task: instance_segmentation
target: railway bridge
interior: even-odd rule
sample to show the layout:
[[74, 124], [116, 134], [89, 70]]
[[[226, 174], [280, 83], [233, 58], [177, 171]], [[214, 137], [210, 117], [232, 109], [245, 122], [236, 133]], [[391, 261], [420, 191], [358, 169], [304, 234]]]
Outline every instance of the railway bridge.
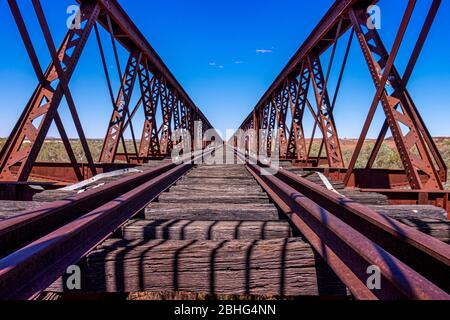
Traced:
[[[415, 12], [417, 0], [409, 0], [390, 52], [377, 29], [370, 24], [370, 9], [378, 0], [336, 0], [233, 136], [225, 142], [116, 0], [79, 0], [80, 11], [61, 43], [55, 42], [40, 0], [30, 0], [51, 60], [47, 66], [41, 66], [25, 17], [16, 0], [7, 0], [8, 4], [36, 76], [36, 87], [0, 153], [0, 299], [57, 299], [129, 294], [150, 297], [179, 294], [222, 296], [295, 298], [308, 297], [373, 300], [408, 299], [450, 299], [450, 257], [449, 190], [444, 188], [447, 181], [447, 167], [408, 89], [408, 84], [440, 8], [441, 0], [433, 0], [403, 75], [396, 67], [397, 56]], [[90, 37], [98, 48], [111, 102], [111, 116], [101, 151], [97, 160], [79, 118], [70, 84]], [[368, 102], [368, 115], [350, 161], [345, 161], [334, 115], [346, 70], [351, 63], [348, 52], [355, 46], [359, 48], [373, 83], [374, 95]], [[67, 163], [43, 162], [38, 159], [52, 125], [56, 126], [69, 159]], [[385, 122], [367, 163], [362, 167], [357, 164], [377, 109], [382, 109]], [[400, 156], [403, 169], [377, 168], [375, 162], [389, 132]], [[60, 105], [67, 103], [86, 161], [78, 160], [60, 113]], [[118, 88], [109, 69], [105, 35], [120, 79]], [[307, 137], [304, 128], [307, 112], [315, 122], [312, 137]], [[133, 124], [137, 114], [144, 112], [143, 132], [138, 135]], [[330, 78], [336, 64], [339, 68], [337, 85], [332, 87]], [[342, 61], [337, 61], [336, 50], [342, 42], [346, 49]], [[127, 51], [128, 59], [123, 66], [118, 50]]]

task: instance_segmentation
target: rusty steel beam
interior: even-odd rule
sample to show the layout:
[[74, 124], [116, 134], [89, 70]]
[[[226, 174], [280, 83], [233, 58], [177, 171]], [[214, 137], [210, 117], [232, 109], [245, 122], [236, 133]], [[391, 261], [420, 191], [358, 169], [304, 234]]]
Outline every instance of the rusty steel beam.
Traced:
[[[160, 154], [160, 149], [157, 129], [156, 114], [160, 92], [160, 80], [156, 77], [151, 78], [148, 71], [148, 66], [141, 66], [139, 73], [139, 77], [145, 114], [145, 122], [139, 150], [139, 157], [148, 157], [151, 155], [155, 155]], [[147, 64], [146, 60], [144, 64]]]
[[[280, 94], [276, 111], [277, 111], [277, 134], [278, 142], [280, 145], [280, 155], [285, 157], [287, 153], [287, 149], [288, 145], [287, 137], [289, 134], [287, 130], [286, 123], [287, 113], [289, 108], [290, 102], [289, 97], [290, 87], [290, 81], [286, 80], [284, 87]], [[256, 118], [254, 116], [253, 123], [253, 127], [256, 131], [258, 127]]]
[[[377, 91], [370, 110], [356, 149], [350, 165], [350, 172], [354, 167], [380, 100], [384, 111], [409, 179], [412, 189], [429, 189], [440, 190], [444, 188], [423, 137], [424, 132], [417, 126], [417, 122], [412, 113], [412, 108], [402, 93], [402, 81], [393, 70], [393, 65], [414, 9], [415, 1], [410, 0], [409, 4], [396, 39], [391, 53], [386, 59], [380, 46], [380, 40], [376, 35], [374, 30], [363, 31], [363, 19], [368, 19], [365, 13], [359, 12], [359, 18], [354, 11], [350, 11], [350, 17], [354, 26], [358, 40], [363, 51]], [[388, 94], [387, 85], [388, 78], [394, 90], [392, 94]], [[429, 178], [423, 183], [420, 178], [420, 172], [424, 172]], [[403, 131], [401, 126], [406, 127], [407, 131]], [[375, 45], [369, 43], [373, 38]], [[349, 176], [343, 182], [348, 183]], [[380, 60], [376, 61], [377, 57], [382, 56]]]
[[[155, 74], [162, 76], [166, 79], [167, 85], [173, 88], [185, 103], [192, 107], [199, 116], [199, 119], [203, 121], [205, 127], [209, 129], [213, 128], [211, 124], [201, 111], [195, 104], [156, 52], [149, 43], [145, 37], [120, 5], [116, 0], [95, 0], [101, 7], [103, 13], [98, 22], [107, 30], [109, 29], [108, 24], [107, 17], [110, 17], [112, 27], [117, 35], [114, 39], [130, 52], [135, 51], [142, 52], [143, 56], [148, 60], [150, 71]], [[80, 4], [92, 2], [90, 0], [77, 0]]]
[[433, 282], [440, 285], [443, 290], [450, 291], [450, 281], [445, 275], [450, 265], [450, 246], [434, 238], [412, 228], [406, 226], [390, 218], [385, 217], [366, 207], [340, 195], [334, 193], [288, 171], [281, 169], [276, 177], [293, 187], [307, 197], [312, 200], [318, 203], [325, 209], [373, 241], [420, 273]]
[[91, 209], [83, 208], [79, 213], [79, 217], [53, 231], [47, 229], [41, 237], [14, 252], [0, 260], [0, 297], [5, 300], [19, 300], [30, 299], [47, 288], [58, 279], [67, 267], [76, 263], [103, 241], [122, 226], [130, 219], [134, 217], [152, 201], [169, 188], [177, 181], [191, 168], [193, 164], [183, 164], [145, 181], [124, 193], [101, 205], [97, 204]]
[[306, 142], [303, 126], [303, 120], [310, 84], [310, 74], [306, 64], [303, 64], [298, 82], [296, 79], [291, 82], [289, 96], [292, 115], [292, 121], [288, 144], [287, 154], [287, 158], [308, 162], [308, 158]]
[[141, 62], [141, 53], [131, 53], [123, 76], [122, 85], [115, 103], [113, 113], [109, 125], [107, 134], [104, 143], [99, 162], [106, 163], [112, 163], [115, 161], [115, 157], [119, 144], [123, 136], [123, 129], [126, 117], [129, 112], [129, 106], [134, 86], [137, 78], [139, 66]]
[[99, 188], [86, 191], [86, 192], [58, 201], [47, 204], [36, 210], [29, 210], [11, 219], [0, 223], [0, 256], [4, 256], [25, 244], [31, 242], [50, 230], [52, 231], [66, 223], [80, 217], [82, 214], [108, 202], [124, 193], [137, 187], [146, 181], [154, 178], [175, 168], [175, 164], [169, 163], [146, 172], [128, 177]]
[[[410, 104], [410, 111], [415, 119], [416, 117], [417, 125], [439, 169], [439, 174], [441, 178], [441, 181], [447, 181], [447, 167], [435, 143], [413, 101], [406, 87], [411, 77], [414, 67], [423, 48], [426, 39], [428, 35], [441, 3], [441, 0], [434, 0], [431, 6], [415, 47], [414, 50], [402, 79], [396, 86], [401, 86], [400, 92], [402, 93], [404, 101]], [[372, 168], [374, 164], [385, 137], [389, 129], [388, 121], [386, 120], [367, 164], [367, 168]], [[388, 55], [387, 51], [376, 31], [372, 33], [375, 38], [380, 50], [380, 54], [387, 60]], [[400, 74], [394, 66], [393, 71], [396, 79], [401, 79]]]
[[[263, 131], [263, 139], [267, 138], [267, 147], [269, 155], [273, 145], [273, 131], [280, 129], [280, 158], [294, 161], [301, 166], [323, 166], [322, 150], [325, 146], [329, 169], [346, 169], [340, 145], [337, 126], [334, 120], [334, 112], [345, 69], [349, 63], [348, 58], [355, 34], [376, 88], [376, 94], [369, 109], [369, 113], [344, 179], [345, 185], [350, 186], [356, 164], [377, 108], [381, 101], [386, 121], [366, 167], [370, 171], [388, 130], [391, 130], [404, 167], [409, 186], [412, 190], [442, 190], [447, 177], [447, 167], [406, 87], [422, 50], [441, 3], [441, 0], [433, 0], [403, 78], [395, 67], [396, 57], [415, 8], [416, 0], [409, 1], [391, 52], [388, 52], [377, 30], [369, 27], [367, 23], [371, 17], [367, 11], [368, 7], [379, 2], [374, 0], [336, 0], [329, 10], [242, 124], [240, 129], [252, 128]], [[292, 80], [297, 88], [299, 83], [303, 83], [303, 92], [311, 83], [314, 90], [317, 112], [305, 96], [304, 104], [299, 104], [296, 100], [296, 90], [291, 88], [289, 101], [292, 107], [292, 123], [285, 123], [283, 103], [287, 86], [292, 86]], [[328, 84], [339, 39], [351, 29], [333, 100], [328, 95]], [[304, 156], [303, 113], [306, 105], [311, 112], [315, 121], [308, 150]], [[322, 142], [316, 159], [311, 154], [317, 127], [322, 132]], [[331, 54], [327, 72], [322, 72], [321, 57], [331, 47]], [[309, 72], [310, 79], [304, 79], [304, 72]], [[261, 120], [257, 124], [255, 115], [259, 116]], [[279, 121], [275, 123], [275, 110]], [[283, 137], [287, 131], [290, 137]]]
[[[20, 119], [3, 150], [0, 165], [0, 180], [7, 181], [26, 181], [30, 175], [33, 165], [37, 158], [48, 131], [57, 114], [57, 109], [64, 95], [67, 91], [67, 85], [71, 78], [90, 33], [100, 12], [99, 5], [87, 4], [81, 7], [81, 17], [85, 21], [84, 28], [69, 30], [65, 37], [56, 57], [52, 52], [53, 60], [44, 75], [44, 81], [39, 84]], [[38, 1], [34, 1], [35, 8], [48, 44], [52, 43], [46, 25], [42, 10], [39, 10]], [[16, 173], [12, 173], [12, 168], [17, 164], [21, 165]], [[33, 46], [29, 42], [26, 46]]]
[[[344, 167], [344, 162], [340, 145], [339, 137], [337, 131], [332, 111], [327, 88], [327, 81], [323, 73], [319, 57], [310, 57], [307, 58], [309, 66], [309, 71], [311, 75], [318, 110], [317, 115], [319, 122], [319, 126], [322, 132], [324, 142], [326, 147], [329, 164], [330, 167]], [[319, 152], [319, 158], [321, 152]]]
[[[447, 275], [450, 264], [450, 246], [434, 238], [378, 213], [343, 196], [339, 195], [286, 170], [274, 168], [275, 175], [266, 175], [267, 166], [249, 161], [244, 153], [236, 149], [236, 155], [246, 161], [249, 171], [291, 221], [293, 226], [298, 229], [349, 289], [356, 299], [372, 300], [379, 299], [450, 299], [450, 282]], [[378, 290], [370, 290], [367, 286], [367, 268], [374, 265], [378, 267], [382, 275], [382, 287]]]
[[[113, 114], [109, 123], [100, 159], [101, 163], [114, 163], [118, 154], [119, 143], [123, 145], [126, 161], [131, 162], [134, 153], [143, 160], [153, 157], [161, 157], [162, 144], [166, 155], [172, 147], [171, 134], [173, 130], [184, 128], [193, 132], [194, 121], [201, 121], [203, 125], [203, 132], [213, 127], [201, 111], [193, 102], [157, 54], [117, 2], [113, 0], [79, 0], [80, 5], [81, 27], [69, 30], [57, 51], [39, 0], [31, 0], [52, 59], [48, 68], [43, 73], [25, 23], [15, 0], [7, 0], [39, 82], [38, 86], [13, 130], [0, 154], [0, 181], [28, 181], [52, 122], [56, 124], [75, 173], [80, 181], [84, 173], [77, 171], [79, 167], [63, 124], [58, 113], [60, 103], [65, 96], [92, 174], [96, 174], [96, 169], [69, 87], [70, 81], [92, 30], [94, 29], [113, 107]], [[104, 50], [97, 25], [101, 25], [111, 38], [116, 67], [122, 84], [115, 99]], [[144, 107], [145, 121], [141, 144], [138, 148], [132, 121], [141, 105]], [[117, 44], [123, 46], [130, 54], [131, 58], [122, 75]], [[139, 78], [141, 97], [134, 109], [130, 110], [130, 104], [135, 82]], [[135, 152], [128, 154], [124, 134], [127, 129], [131, 130]], [[157, 131], [155, 116], [160, 107], [164, 116], [164, 130]], [[158, 104], [158, 96], [164, 94], [160, 89], [160, 83], [164, 83], [169, 104]]]
[[[345, 284], [357, 299], [450, 299], [448, 292], [450, 288], [447, 273], [450, 262], [450, 246], [391, 219], [385, 217], [366, 207], [353, 202], [292, 173], [281, 169], [275, 176], [263, 174], [264, 166], [247, 163], [250, 172], [291, 221], [293, 226], [299, 230]], [[382, 273], [383, 283], [381, 290], [369, 290], [366, 284], [367, 268], [372, 265], [377, 265]], [[244, 159], [245, 155], [239, 152], [237, 154]]]
[[[334, 39], [338, 25], [341, 20], [348, 12], [352, 8], [366, 8], [371, 5], [378, 3], [379, 0], [336, 0], [332, 6], [292, 58], [278, 76], [257, 104], [255, 109], [259, 109], [264, 107], [266, 102], [270, 100], [273, 94], [277, 92], [287, 78], [296, 76], [307, 56], [313, 52], [319, 55], [334, 44], [330, 41], [323, 41], [323, 39]], [[350, 21], [344, 20], [341, 29], [340, 36], [344, 34], [351, 26]], [[243, 122], [245, 123], [250, 120], [250, 116]]]

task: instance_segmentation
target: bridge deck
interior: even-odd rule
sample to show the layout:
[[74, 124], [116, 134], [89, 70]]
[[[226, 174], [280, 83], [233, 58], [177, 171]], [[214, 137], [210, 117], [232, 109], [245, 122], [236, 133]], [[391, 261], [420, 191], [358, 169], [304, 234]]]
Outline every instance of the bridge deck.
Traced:
[[[163, 194], [145, 209], [145, 215], [131, 221], [122, 227], [121, 231], [98, 247], [87, 256], [83, 271], [83, 290], [87, 292], [131, 293], [142, 292], [151, 293], [190, 292], [207, 294], [292, 296], [324, 296], [347, 297], [348, 293], [344, 285], [300, 234], [296, 233], [243, 165], [201, 165], [192, 170], [167, 192]], [[345, 190], [340, 184], [333, 183], [335, 190], [361, 203], [370, 204], [375, 209], [421, 231], [448, 243], [450, 239], [450, 223], [444, 219], [445, 211], [431, 206], [387, 206], [384, 196]], [[289, 168], [294, 172], [305, 175], [309, 180], [320, 185], [325, 183], [316, 175]], [[64, 293], [61, 279], [49, 289], [53, 292]]]
[[[347, 288], [303, 236], [288, 220], [245, 165], [197, 165], [147, 206], [141, 213], [130, 220], [88, 254], [81, 264], [83, 280], [82, 292], [91, 293], [149, 294], [172, 294], [176, 292], [191, 292], [195, 294], [277, 296], [312, 296], [348, 298], [349, 294]], [[324, 188], [330, 188], [355, 202], [367, 205], [381, 213], [444, 242], [450, 243], [450, 223], [446, 219], [444, 210], [431, 206], [389, 206], [384, 196], [374, 193], [362, 193], [357, 190], [345, 189], [342, 184], [329, 182], [318, 174], [305, 172], [282, 162], [282, 167]], [[34, 202], [0, 202], [0, 209], [4, 219], [15, 216], [25, 209], [36, 209], [48, 202], [60, 201], [81, 193], [75, 188], [71, 191], [52, 190], [37, 194]], [[154, 162], [150, 165], [135, 167], [138, 171], [94, 181], [79, 188], [87, 192], [91, 192], [137, 176], [169, 162]], [[65, 290], [62, 277], [48, 288], [54, 298], [73, 294]]]

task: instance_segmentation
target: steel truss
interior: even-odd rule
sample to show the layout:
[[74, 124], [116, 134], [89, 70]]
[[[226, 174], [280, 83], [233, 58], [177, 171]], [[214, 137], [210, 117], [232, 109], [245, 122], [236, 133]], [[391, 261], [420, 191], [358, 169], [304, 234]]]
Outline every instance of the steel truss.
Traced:
[[[354, 175], [356, 163], [377, 107], [381, 104], [386, 117], [386, 121], [367, 165], [367, 170], [372, 168], [381, 146], [390, 128], [405, 169], [405, 181], [414, 190], [430, 189], [442, 191], [447, 169], [406, 87], [439, 7], [441, 1], [434, 1], [407, 69], [407, 75], [402, 78], [394, 65], [395, 60], [413, 11], [416, 1], [410, 0], [393, 48], [391, 54], [387, 51], [376, 29], [369, 29], [367, 25], [368, 18], [367, 8], [379, 1], [341, 1], [336, 2], [275, 81], [240, 128], [251, 127], [264, 133], [262, 139], [266, 141], [269, 154], [272, 149], [273, 136], [277, 133], [280, 143], [280, 159], [294, 160], [302, 166], [311, 167], [327, 164], [329, 168], [345, 170], [344, 180], [348, 186], [357, 186]], [[377, 92], [358, 144], [350, 163], [346, 168], [342, 154], [337, 126], [334, 120], [334, 110], [354, 36], [355, 34], [375, 85]], [[346, 33], [350, 34], [334, 97], [330, 100], [329, 79], [338, 42]], [[306, 108], [310, 110], [315, 123], [311, 140], [307, 144], [304, 129], [304, 116]], [[322, 142], [317, 158], [311, 154], [317, 128], [322, 134]], [[323, 70], [321, 56], [331, 48], [331, 55], [327, 72]], [[316, 108], [308, 98], [311, 88], [315, 98]], [[289, 106], [291, 110], [291, 123], [286, 123]], [[326, 153], [326, 163], [321, 156], [323, 148]], [[260, 122], [254, 122], [254, 114], [259, 116]]]
[[[153, 158], [160, 158], [169, 155], [174, 144], [172, 140], [173, 130], [182, 129], [190, 132], [193, 140], [194, 121], [201, 121], [203, 132], [213, 128], [201, 111], [192, 101], [151, 46], [115, 0], [79, 0], [81, 25], [68, 31], [57, 51], [39, 0], [31, 0], [48, 47], [52, 60], [44, 73], [41, 68], [25, 22], [16, 0], [7, 0], [38, 79], [38, 85], [0, 154], [0, 181], [16, 182], [27, 181], [36, 171], [38, 166], [37, 159], [51, 125], [55, 122], [70, 160], [70, 165], [78, 181], [97, 174], [98, 169], [123, 159], [128, 163], [141, 163]], [[96, 36], [113, 108], [99, 163], [95, 163], [90, 150], [69, 88], [69, 84], [88, 40], [94, 30]], [[69, 107], [87, 160], [87, 171], [84, 164], [78, 163], [58, 111], [59, 107], [64, 97]], [[112, 83], [108, 70], [105, 53], [101, 40], [98, 26], [102, 27], [111, 37], [116, 65], [122, 84], [115, 98]], [[144, 110], [145, 122], [139, 146], [136, 140], [133, 124], [133, 119], [142, 105]], [[129, 52], [129, 60], [122, 75], [118, 52], [119, 45]], [[128, 151], [124, 136], [127, 129], [131, 130], [134, 148], [133, 152]], [[134, 94], [140, 98], [133, 110], [130, 105]], [[158, 130], [157, 113], [162, 114], [162, 124]], [[121, 143], [124, 154], [118, 152]]]
[[[273, 83], [241, 126], [241, 129], [250, 128], [262, 132], [260, 139], [260, 153], [266, 150], [261, 149], [267, 141], [267, 150], [273, 150], [272, 142], [277, 131], [280, 144], [280, 159], [291, 160], [308, 171], [321, 171], [333, 179], [346, 182], [347, 187], [356, 187], [369, 191], [377, 190], [387, 195], [395, 203], [405, 203], [436, 204], [449, 209], [449, 192], [444, 189], [443, 184], [447, 179], [447, 168], [408, 90], [407, 86], [441, 4], [441, 0], [433, 0], [403, 77], [394, 65], [397, 55], [416, 5], [416, 0], [409, 0], [392, 49], [389, 53], [378, 31], [367, 24], [370, 19], [368, 11], [369, 6], [377, 4], [378, 0], [337, 0], [301, 47]], [[349, 53], [355, 38], [361, 50], [373, 81], [376, 94], [370, 106], [369, 113], [350, 163], [345, 164], [341, 149], [337, 125], [334, 120], [334, 113], [346, 68], [349, 63]], [[380, 104], [386, 119], [368, 162], [365, 168], [355, 168], [376, 111]], [[375, 162], [388, 131], [390, 131], [403, 164], [404, 170], [380, 169], [373, 169]], [[329, 95], [330, 89], [329, 80], [335, 58], [338, 42], [349, 33], [348, 41], [333, 98]], [[308, 109], [314, 120], [311, 140], [306, 139], [304, 129], [304, 114]], [[318, 155], [312, 155], [313, 147], [317, 142], [315, 138], [317, 129], [322, 134]], [[323, 70], [322, 65], [323, 55], [331, 51], [327, 70]], [[290, 106], [291, 118], [286, 117], [286, 106]], [[313, 94], [316, 107], [308, 98], [308, 94]], [[327, 157], [321, 157], [324, 149]], [[398, 187], [402, 187], [403, 191], [399, 192]], [[405, 190], [404, 186], [409, 186], [409, 190]]]

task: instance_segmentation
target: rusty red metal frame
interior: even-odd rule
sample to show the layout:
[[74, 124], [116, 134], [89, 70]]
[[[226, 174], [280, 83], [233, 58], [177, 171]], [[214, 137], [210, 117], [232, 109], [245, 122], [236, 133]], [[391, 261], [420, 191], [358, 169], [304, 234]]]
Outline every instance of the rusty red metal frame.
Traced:
[[[374, 211], [349, 199], [332, 192], [281, 168], [275, 176], [262, 174], [266, 167], [246, 162], [249, 171], [278, 206], [339, 277], [357, 299], [369, 300], [374, 299], [449, 299], [450, 283], [447, 275], [450, 264], [450, 246]], [[382, 274], [382, 289], [371, 291], [366, 285], [367, 268], [374, 265], [378, 266]], [[237, 155], [245, 161], [246, 156], [236, 150]]]
[[[433, 1], [403, 77], [399, 73], [395, 66], [396, 57], [415, 8], [416, 0], [409, 0], [391, 52], [388, 52], [377, 30], [368, 28], [367, 23], [369, 17], [367, 7], [379, 3], [375, 0], [337, 0], [251, 112], [239, 129], [252, 129], [263, 132], [262, 141], [268, 143], [269, 155], [272, 148], [273, 136], [279, 127], [280, 159], [293, 160], [300, 167], [306, 167], [311, 170], [326, 166], [332, 171], [346, 172], [338, 178], [350, 187], [368, 188], [357, 179], [362, 170], [365, 176], [369, 176], [374, 172], [373, 165], [389, 128], [404, 165], [402, 187], [407, 186], [418, 192], [429, 191], [442, 192], [447, 178], [447, 168], [410, 94], [406, 88], [440, 6], [442, 0]], [[348, 59], [349, 53], [355, 34], [375, 85], [376, 93], [357, 145], [350, 163], [346, 167], [343, 160], [337, 128], [333, 115]], [[376, 110], [380, 103], [383, 108], [386, 120], [365, 170], [354, 169], [365, 141]], [[349, 42], [346, 49], [333, 100], [329, 96], [329, 79], [338, 41], [350, 32]], [[307, 147], [303, 129], [303, 115], [307, 107], [314, 118], [313, 134]], [[280, 105], [286, 108], [279, 98], [283, 98], [288, 94], [292, 111], [292, 123], [285, 123], [286, 118], [282, 108], [276, 124], [274, 113]], [[322, 141], [317, 158], [311, 154], [317, 127], [322, 134]], [[322, 71], [321, 56], [331, 48], [331, 54], [327, 72]], [[317, 108], [307, 99], [311, 84], [313, 89]], [[394, 188], [400, 185], [376, 185], [369, 188]], [[322, 149], [326, 150], [326, 157], [322, 157]], [[385, 182], [391, 179], [386, 175]]]
[[60, 227], [6, 257], [0, 261], [0, 297], [5, 300], [29, 299], [47, 288], [63, 274], [68, 266], [75, 264], [90, 251], [116, 231], [131, 218], [137, 214], [162, 193], [169, 188], [191, 168], [192, 164], [183, 164], [142, 183], [131, 190], [101, 205], [96, 206], [91, 211], [84, 208], [77, 219]]
[[44, 233], [54, 229], [76, 218], [80, 217], [82, 212], [89, 211], [112, 200], [122, 194], [137, 187], [145, 182], [154, 178], [176, 167], [175, 164], [169, 163], [146, 172], [128, 177], [96, 189], [87, 191], [83, 193], [62, 200], [47, 204], [36, 210], [29, 210], [24, 212], [13, 218], [0, 223], [0, 256], [4, 256], [7, 251], [13, 250], [22, 245], [31, 239], [35, 239]]
[[[30, 173], [52, 122], [56, 116], [58, 107], [64, 95], [69, 96], [67, 85], [72, 76], [81, 53], [87, 41], [90, 32], [100, 12], [100, 7], [89, 5], [83, 6], [81, 15], [84, 23], [82, 28], [69, 30], [58, 52], [54, 49], [52, 40], [39, 1], [33, 1], [34, 6], [53, 60], [42, 78], [38, 75], [40, 82], [17, 125], [8, 140], [3, 150], [0, 165], [0, 179], [4, 181], [26, 181]], [[21, 20], [20, 13], [14, 0], [9, 0], [10, 4], [17, 20]], [[35, 55], [28, 37], [24, 36], [24, 41], [33, 60]], [[12, 167], [20, 163], [17, 173], [12, 173]], [[25, 26], [21, 25], [22, 34], [27, 33]], [[37, 60], [32, 64], [37, 68]]]
[[[113, 114], [110, 121], [99, 161], [103, 164], [113, 164], [121, 155], [118, 151], [120, 142], [122, 143], [125, 161], [129, 163], [144, 162], [152, 158], [159, 158], [169, 155], [173, 145], [172, 139], [172, 131], [181, 128], [193, 131], [195, 121], [202, 121], [203, 131], [213, 128], [211, 124], [190, 98], [157, 54], [118, 3], [114, 0], [79, 0], [80, 5], [81, 27], [69, 30], [57, 51], [42, 8], [39, 0], [31, 0], [50, 53], [52, 60], [45, 73], [41, 69], [36, 53], [23, 18], [16, 0], [7, 0], [39, 82], [38, 86], [13, 130], [0, 154], [0, 181], [16, 182], [28, 180], [32, 174], [40, 151], [52, 123], [56, 124], [70, 160], [71, 167], [78, 180], [83, 180], [84, 175], [76, 158], [58, 111], [61, 101], [65, 97], [77, 130], [92, 175], [95, 175], [97, 166], [94, 162], [69, 88], [69, 84], [90, 35], [95, 32], [113, 106]], [[115, 61], [122, 84], [115, 99], [106, 60], [97, 25], [101, 25], [111, 38]], [[144, 107], [145, 123], [140, 147], [138, 148], [132, 121], [141, 105]], [[118, 44], [130, 53], [130, 59], [122, 75], [118, 52]], [[123, 133], [130, 128], [133, 139], [134, 152], [128, 152]], [[135, 86], [140, 87], [139, 101], [133, 110], [129, 107]], [[158, 108], [162, 111], [164, 123], [157, 131], [156, 115]], [[180, 106], [183, 116], [180, 118]], [[139, 86], [134, 85], [139, 80]]]
[[192, 157], [187, 157], [186, 162], [177, 165], [171, 162], [143, 173], [133, 175], [99, 188], [90, 190], [74, 196], [42, 206], [38, 209], [26, 211], [13, 218], [0, 222], [0, 298], [13, 300], [22, 299], [29, 299], [47, 288], [63, 274], [67, 267], [77, 263], [96, 246], [109, 237], [129, 220], [140, 213], [147, 205], [172, 186], [193, 167], [197, 160], [209, 155], [213, 149], [193, 153]]
[[[325, 208], [322, 203], [312, 199], [310, 194], [304, 194], [297, 189], [299, 184], [304, 185], [305, 181], [298, 181], [295, 186], [273, 176], [262, 176], [260, 167], [253, 165], [249, 165], [250, 171], [290, 219], [293, 225], [302, 233], [315, 249], [324, 259], [357, 299], [416, 299], [449, 300], [450, 296], [443, 289], [448, 290], [448, 280], [446, 276], [450, 262], [450, 246], [422, 234], [381, 216], [363, 207], [351, 207], [349, 199], [341, 198], [332, 210]], [[371, 291], [366, 285], [367, 275], [367, 268], [373, 265], [379, 266], [382, 274], [382, 290]], [[391, 250], [395, 246], [409, 249], [416, 252], [415, 258], [424, 256], [429, 257], [426, 266], [431, 269], [418, 271], [415, 267], [421, 264], [411, 265], [410, 251]], [[371, 239], [381, 240], [388, 233], [395, 240], [386, 248], [387, 241], [381, 244]], [[348, 221], [353, 219], [364, 223], [359, 226]], [[416, 247], [414, 242], [418, 239], [422, 241]], [[405, 256], [410, 260], [406, 264], [403, 260]], [[326, 195], [326, 189], [318, 191]], [[370, 226], [373, 233], [366, 232]], [[366, 214], [362, 217], [357, 217], [357, 214]], [[338, 215], [334, 210], [339, 206]]]

